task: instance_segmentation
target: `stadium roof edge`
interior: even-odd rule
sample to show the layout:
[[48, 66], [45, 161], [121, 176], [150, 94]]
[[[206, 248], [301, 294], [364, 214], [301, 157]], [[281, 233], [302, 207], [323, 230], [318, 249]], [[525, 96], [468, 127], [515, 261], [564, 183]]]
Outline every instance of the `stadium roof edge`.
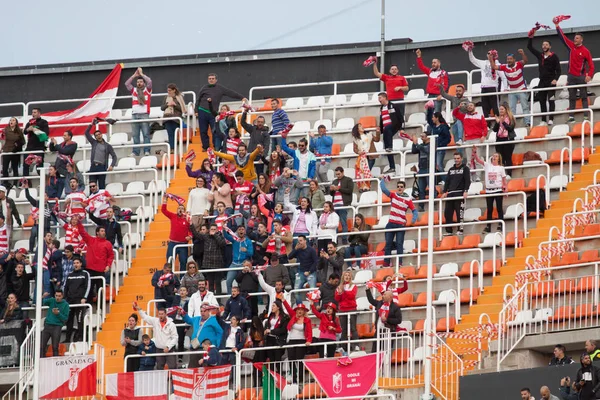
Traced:
[[[5, 77], [27, 75], [48, 74], [110, 70], [119, 62], [124, 63], [126, 67], [159, 67], [163, 66], [256, 61], [272, 59], [329, 56], [343, 54], [376, 53], [380, 48], [380, 42], [364, 42], [329, 45], [241, 51], [206, 54], [168, 56], [119, 60], [111, 60], [58, 64], [36, 65], [0, 68], [0, 77]], [[386, 51], [399, 51], [413, 49], [457, 45], [468, 39], [476, 43], [483, 42], [513, 39], [526, 37], [526, 32], [508, 34], [492, 35], [468, 38], [460, 38], [423, 42], [413, 42], [409, 39], [393, 39], [386, 42]], [[582, 27], [564, 28], [565, 33], [595, 31], [600, 29], [600, 24]], [[538, 37], [555, 34], [554, 30], [538, 32]]]

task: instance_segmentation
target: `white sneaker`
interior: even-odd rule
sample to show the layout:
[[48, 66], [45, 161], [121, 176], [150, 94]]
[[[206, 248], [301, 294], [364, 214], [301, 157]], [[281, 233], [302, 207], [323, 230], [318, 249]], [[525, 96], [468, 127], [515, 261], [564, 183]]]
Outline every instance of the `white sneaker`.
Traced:
[[150, 154], [151, 153], [147, 151], [143, 154], [146, 156], [149, 156]]
[[461, 146], [463, 143], [463, 141], [461, 140], [459, 140], [455, 142], [456, 145]]
[[553, 120], [549, 120], [548, 123], [548, 125], [553, 125], [553, 123], [554, 125]]
[[137, 155], [133, 152], [128, 155], [131, 157], [137, 157]]
[[545, 121], [541, 121], [539, 125], [540, 126], [547, 126], [548, 125]]

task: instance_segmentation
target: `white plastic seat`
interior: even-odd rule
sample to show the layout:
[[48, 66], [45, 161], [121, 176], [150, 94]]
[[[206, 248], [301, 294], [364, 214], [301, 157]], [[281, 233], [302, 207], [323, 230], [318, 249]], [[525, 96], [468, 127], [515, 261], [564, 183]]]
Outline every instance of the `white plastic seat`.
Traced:
[[342, 118], [337, 121], [335, 129], [338, 130], [351, 131], [354, 126], [354, 119], [349, 117], [350, 118]]
[[458, 271], [458, 264], [456, 263], [450, 262], [452, 263], [446, 263], [441, 266], [439, 272], [435, 274], [434, 273], [434, 277], [442, 277], [455, 276], [455, 275]]
[[402, 151], [405, 147], [404, 141], [401, 139], [393, 139], [393, 143], [392, 150], [395, 151]]
[[358, 205], [369, 205], [376, 204], [378, 200], [378, 195], [377, 191], [371, 190], [370, 191], [364, 192], [360, 195], [360, 198], [358, 202]]
[[164, 113], [161, 109], [160, 107], [151, 107], [150, 110], [149, 118], [151, 119], [162, 118]]
[[310, 123], [309, 121], [301, 120], [302, 121], [298, 121], [294, 122], [294, 125], [290, 132], [291, 133], [305, 133], [309, 131], [310, 131]]
[[590, 107], [593, 108], [600, 108], [600, 96], [598, 97], [596, 97], [592, 106]]
[[529, 84], [529, 87], [532, 88], [537, 87], [539, 84], [540, 80], [537, 76], [536, 78], [533, 78]]
[[291, 97], [293, 98], [289, 98], [286, 100], [284, 108], [286, 109], [299, 108], [303, 107], [304, 103], [304, 102], [303, 98], [299, 97]]
[[524, 140], [524, 139], [527, 135], [527, 128], [521, 127], [515, 129], [515, 136], [516, 134], [515, 140]]
[[547, 156], [547, 152], [545, 151], [537, 151], [536, 153], [541, 157], [542, 161], [546, 161], [548, 157]]
[[342, 151], [341, 150], [340, 155], [355, 155], [354, 148], [354, 144], [352, 143], [347, 143], [344, 147]]
[[596, 72], [593, 77], [592, 80], [594, 82], [600, 82], [600, 72]]
[[434, 306], [435, 305], [439, 305], [454, 304], [456, 300], [456, 293], [454, 290], [450, 289], [448, 290], [444, 290], [439, 294], [438, 299], [433, 301]]
[[541, 106], [539, 102], [534, 102], [533, 107], [532, 109], [533, 113], [541, 113]]
[[145, 186], [144, 182], [140, 181], [135, 181], [128, 183], [125, 190], [122, 194], [136, 194], [143, 193], [144, 191]]
[[130, 243], [132, 247], [136, 247], [139, 246], [140, 242], [140, 238], [138, 233], [132, 233], [130, 237], [130, 233], [126, 233], [123, 237], [123, 242], [124, 246], [128, 246]]
[[408, 100], [422, 99], [426, 98], [424, 89], [420, 88], [416, 88], [418, 89], [412, 89], [406, 94], [405, 99]]
[[549, 319], [548, 318], [553, 316], [553, 309], [551, 308], [543, 308], [537, 310], [533, 319], [532, 318], [532, 322], [537, 323], [545, 322]]
[[356, 274], [353, 281], [356, 284], [362, 284], [367, 282], [372, 279], [373, 279], [373, 273], [370, 269], [366, 269], [364, 270], [359, 270]]
[[409, 332], [412, 331], [413, 327], [412, 321], [408, 320], [403, 320], [399, 325], [399, 327], [404, 329]]
[[65, 237], [61, 237], [60, 239], [59, 237], [60, 248], [63, 249], [64, 249], [65, 245], [66, 239]]
[[14, 187], [10, 189], [7, 195], [9, 198], [16, 199], [18, 196], [16, 188], [15, 189]]
[[85, 136], [75, 135], [77, 136], [73, 136], [72, 140], [77, 144], [78, 149], [84, 147], [91, 147], [87, 140]]
[[471, 94], [475, 95], [476, 94], [481, 94], [481, 83], [473, 83], [471, 87]]
[[551, 177], [549, 184], [549, 188], [552, 190], [559, 190], [567, 187], [568, 182], [568, 178], [567, 175], [562, 174], [564, 175], [556, 175]]
[[[354, 168], [345, 168], [344, 171], [345, 176], [352, 178], [350, 179], [355, 179], [356, 177], [356, 172]], [[356, 195], [356, 193], [353, 194]]]
[[91, 164], [90, 160], [81, 160], [76, 163], [79, 172], [88, 172], [90, 168]]
[[427, 124], [425, 113], [419, 112], [415, 113], [412, 113], [409, 117], [407, 123], [407, 125], [422, 125]]
[[110, 114], [111, 118], [116, 119], [122, 119], [123, 115], [122, 110], [120, 109], [112, 109], [110, 112]]
[[132, 169], [136, 168], [136, 159], [133, 157], [125, 157], [120, 159], [114, 169], [117, 170], [123, 170]]
[[485, 235], [483, 242], [478, 245], [479, 248], [493, 248], [493, 247], [501, 245], [502, 241], [501, 235], [497, 235], [496, 233], [490, 233]]
[[151, 219], [154, 215], [153, 208], [150, 206], [138, 206], [134, 214], [135, 214], [132, 218], [133, 221], [142, 220], [147, 220]]
[[369, 101], [369, 95], [366, 93], [354, 93], [356, 94], [352, 94], [350, 98], [349, 103], [354, 104], [361, 104], [368, 103]]
[[468, 192], [468, 195], [479, 195], [483, 189], [483, 183], [481, 182], [471, 182]]
[[389, 215], [382, 215], [377, 224], [372, 226], [373, 231], [374, 230], [385, 229], [385, 227], [389, 221]]
[[384, 151], [384, 147], [383, 142], [379, 141], [381, 142], [376, 142], [374, 143], [375, 151], [378, 152], [382, 152]]
[[411, 240], [413, 239], [409, 240], [405, 240], [403, 244], [403, 250], [404, 254], [412, 253], [412, 251], [416, 248], [416, 244], [415, 240]]
[[151, 139], [151, 143], [168, 143], [168, 132], [165, 130], [159, 130], [154, 132]]
[[332, 130], [332, 121], [329, 119], [322, 119], [324, 120], [319, 120], [315, 121], [314, 126], [313, 124], [313, 128], [316, 132], [318, 130], [318, 126], [320, 125], [324, 125], [328, 131]]
[[555, 107], [556, 111], [564, 111], [568, 109], [569, 105], [569, 104], [568, 100], [562, 99], [560, 100], [556, 100], [555, 103]]
[[464, 215], [464, 222], [474, 222], [479, 220], [479, 219], [482, 215], [482, 210], [479, 208], [469, 208], [465, 210]]
[[140, 159], [138, 165], [135, 167], [139, 169], [148, 168], [155, 168], [158, 163], [158, 158], [154, 155], [148, 155], [150, 156], [145, 156]]
[[[371, 310], [372, 306], [368, 301], [369, 300], [365, 297], [361, 297], [356, 299], [357, 307], [357, 311], [367, 311]], [[362, 272], [364, 271], [360, 271], [358, 272]]]
[[113, 133], [110, 138], [109, 143], [114, 146], [122, 145], [130, 143], [129, 142], [129, 137], [127, 133], [121, 132], [116, 132], [118, 133]]
[[513, 219], [522, 215], [524, 211], [524, 206], [520, 203], [516, 204], [513, 204], [508, 206], [504, 215], [504, 220], [509, 220]]
[[533, 312], [530, 310], [520, 310], [522, 311], [518, 311], [513, 321], [508, 321], [507, 325], [510, 326], [517, 326], [523, 324], [530, 323], [533, 319]]
[[423, 346], [415, 348], [415, 349], [411, 357], [409, 357], [409, 362], [416, 362], [423, 361], [425, 358], [425, 350]]
[[123, 184], [120, 182], [114, 182], [106, 185], [105, 189], [112, 195], [115, 196], [121, 195], [123, 192]]
[[160, 180], [156, 181], [150, 181], [147, 189], [143, 191], [144, 194], [148, 194], [152, 192], [156, 191], [160, 193], [166, 191], [166, 182], [163, 180]]
[[567, 84], [567, 75], [560, 75], [558, 80], [557, 81], [557, 86], [566, 86]]
[[131, 120], [132, 118], [132, 109], [130, 108], [128, 109], [126, 109], [124, 114], [123, 115], [123, 119], [126, 120]]
[[88, 350], [85, 342], [73, 342], [71, 343], [70, 343], [68, 351], [65, 352], [65, 355], [73, 356], [76, 355], [82, 355], [86, 354]]
[[497, 138], [496, 132], [492, 131], [491, 131], [488, 136], [488, 138], [484, 141], [487, 143], [495, 143]]
[[29, 240], [27, 239], [21, 239], [23, 240], [18, 240], [14, 243], [13, 250], [17, 251], [18, 250], [21, 248], [25, 248], [25, 249], [29, 250]]
[[326, 104], [324, 96], [312, 96], [307, 99], [307, 100], [305, 107], [320, 107]]
[[[21, 190], [16, 200], [19, 201], [27, 201], [26, 195], [26, 191], [25, 190]], [[30, 188], [29, 191], [31, 197], [35, 199], [38, 197], [38, 192], [36, 188]]]
[[558, 137], [567, 136], [570, 130], [569, 125], [565, 124], [559, 124], [553, 126], [551, 132], [545, 137]]
[[333, 95], [329, 97], [327, 104], [332, 106], [335, 105], [342, 105], [346, 103], [347, 102], [347, 98], [346, 95], [342, 94], [336, 94], [338, 95]]
[[379, 167], [373, 167], [371, 171], [371, 173], [373, 177], [377, 178], [381, 176], [381, 168]]
[[[333, 196], [329, 195], [325, 195], [324, 197], [325, 201], [333, 201]], [[330, 179], [329, 181], [331, 182], [332, 180]]]

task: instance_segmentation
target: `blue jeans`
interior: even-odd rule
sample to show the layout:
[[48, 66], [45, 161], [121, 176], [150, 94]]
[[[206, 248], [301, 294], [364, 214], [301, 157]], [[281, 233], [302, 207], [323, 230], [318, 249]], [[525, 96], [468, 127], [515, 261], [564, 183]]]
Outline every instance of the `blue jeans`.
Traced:
[[[455, 120], [455, 121], [451, 128], [451, 132], [453, 136], [454, 140], [454, 141], [457, 145], [459, 141], [462, 142], [463, 140], [463, 135], [464, 131], [462, 121], [458, 120]], [[457, 148], [456, 151], [458, 151], [462, 156], [464, 160], [465, 155], [464, 153], [464, 149], [460, 148]]]
[[[304, 287], [305, 284], [308, 283], [310, 288], [316, 288], [316, 273], [310, 273], [307, 277], [303, 272], [298, 271], [295, 275], [295, 284], [294, 288], [297, 290]], [[297, 293], [295, 297], [296, 300], [296, 304], [301, 304], [305, 297], [305, 293]]]
[[[442, 107], [445, 102], [445, 100], [434, 100], [434, 112], [440, 112], [442, 111]], [[429, 93], [428, 98], [437, 98], [438, 95], [434, 94], [430, 94]]]
[[[90, 182], [96, 182], [97, 184], [99, 189], [105, 189], [106, 181], [106, 175], [104, 174], [100, 174], [98, 175], [91, 175], [90, 178]], [[90, 166], [90, 168], [89, 172], [105, 172], [108, 170], [107, 169], [106, 165], [94, 163], [92, 162]]]
[[[403, 244], [405, 235], [405, 231], [396, 231], [394, 232], [385, 232], [385, 238], [386, 242], [385, 249], [385, 255], [387, 256], [391, 255], [394, 243], [394, 236], [397, 255], [403, 255]], [[388, 222], [385, 228], [386, 230], [391, 229], [403, 228], [406, 225], [395, 224], [397, 223]], [[391, 265], [390, 259], [385, 259], [384, 264], [386, 267]], [[402, 258], [399, 258], [399, 265], [402, 265]]]
[[[348, 209], [338, 209], [340, 210], [335, 210], [339, 217], [340, 221], [340, 223], [342, 228], [341, 232], [348, 232], [348, 228], [347, 219]], [[344, 235], [343, 237], [342, 235], [342, 243], [346, 244], [347, 242], [348, 244], [348, 236]]]
[[[509, 105], [511, 110], [513, 114], [517, 115], [516, 111], [517, 101], [521, 103], [523, 114], [527, 115], [530, 111], [529, 102], [529, 96], [528, 92], [522, 91], [511, 93], [508, 94]], [[529, 116], [525, 116], [524, 119], [526, 124], [528, 125], [532, 124]]]
[[[188, 247], [177, 247], [175, 254], [179, 259], [179, 264], [180, 266], [179, 271], [186, 271], [186, 265], [188, 257]], [[170, 256], [171, 258], [173, 251], [176, 245], [188, 244], [179, 242], [169, 241], [168, 243], [166, 255], [167, 263]]]
[[[368, 250], [367, 246], [363, 245], [356, 245], [354, 246], [350, 245], [349, 247], [345, 248], [345, 258], [359, 258], [366, 254], [367, 254]], [[358, 259], [357, 261], [351, 262], [346, 262], [347, 266], [351, 267], [353, 263], [360, 267], [360, 262]]]
[[211, 132], [215, 132], [215, 117], [211, 114], [202, 110], [198, 110], [198, 122], [200, 131], [202, 146], [205, 152], [210, 146], [210, 139], [208, 135], [208, 129], [210, 125]]
[[244, 265], [236, 263], [232, 263], [229, 267], [230, 269], [227, 273], [226, 279], [226, 283], [227, 293], [231, 295], [232, 286], [233, 282], [235, 279], [239, 271], [237, 270], [231, 270], [231, 268], [240, 268]]
[[173, 153], [175, 146], [175, 133], [178, 127], [179, 127], [179, 123], [177, 121], [173, 120], [168, 120], [170, 121], [165, 121], [164, 125], [166, 129], [168, 134], [168, 139], [171, 153], [172, 151]]
[[[132, 123], [132, 135], [134, 144], [141, 144], [140, 133], [143, 137], [143, 144], [150, 144], [150, 126], [149, 122], [141, 122], [139, 123]], [[149, 114], [143, 113], [145, 114], [132, 114], [132, 118], [135, 120], [149, 119]], [[135, 147], [132, 152], [137, 156], [139, 156], [141, 151], [141, 147]], [[146, 145], [143, 150], [145, 152], [143, 153], [150, 152], [150, 147]]]
[[[429, 182], [429, 178], [428, 176], [424, 176], [422, 177], [418, 177], [419, 195], [419, 200], [425, 200], [428, 193], [427, 188]], [[419, 171], [419, 175], [424, 174], [429, 174], [429, 170], [427, 169], [420, 169]], [[424, 209], [424, 205], [422, 202], [419, 206], [419, 210], [421, 211]], [[437, 197], [437, 193], [434, 189], [434, 196]]]

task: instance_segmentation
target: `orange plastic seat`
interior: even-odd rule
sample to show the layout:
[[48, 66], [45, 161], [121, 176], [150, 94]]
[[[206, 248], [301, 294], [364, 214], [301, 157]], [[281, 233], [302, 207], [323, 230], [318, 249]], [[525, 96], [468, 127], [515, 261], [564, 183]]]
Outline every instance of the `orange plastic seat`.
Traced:
[[[382, 198], [381, 202], [384, 203], [390, 203], [391, 201], [390, 197], [389, 197], [384, 193], [382, 193]], [[407, 218], [407, 221], [409, 221], [411, 220]], [[408, 218], [408, 215], [407, 216]]]
[[[64, 356], [64, 355], [67, 350], [66, 344], [60, 343], [58, 347], [59, 355], [60, 356]], [[46, 355], [46, 357], [53, 357], [53, 352], [52, 347], [50, 344], [47, 348]]]
[[[427, 266], [420, 266], [418, 270], [417, 274], [412, 277], [414, 279], [426, 279], [427, 277]], [[437, 271], [437, 266], [435, 265], [433, 265], [433, 272], [436, 273]]]
[[332, 147], [332, 155], [339, 155], [341, 151], [341, 145], [339, 144], [333, 144]]
[[589, 304], [579, 304], [575, 309], [573, 316], [575, 318], [584, 318], [596, 316], [600, 314], [599, 310], [597, 308], [596, 309], [594, 304], [593, 304], [587, 303]]
[[399, 349], [395, 349], [392, 354], [391, 359], [391, 363], [394, 364], [400, 364], [408, 362], [410, 355], [410, 349], [406, 348], [401, 348]]
[[[537, 178], [531, 178], [528, 183], [526, 187], [525, 186], [524, 191], [529, 192], [533, 192], [537, 190], [536, 186], [537, 184]], [[540, 178], [540, 189], [544, 189], [545, 187], [546, 181], [545, 177], [542, 176], [542, 178]]]
[[407, 267], [400, 267], [399, 269], [399, 273], [401, 273], [405, 278], [410, 279], [416, 275], [416, 272], [414, 267], [410, 266], [405, 266]]
[[[462, 264], [461, 268], [455, 275], [459, 277], [468, 277], [470, 276], [471, 266], [470, 268], [471, 262], [467, 261]], [[473, 265], [473, 275], [475, 276], [478, 272], [478, 263], [477, 263]]]
[[571, 319], [573, 315], [573, 307], [571, 306], [561, 306], [555, 310], [553, 317], [549, 317], [549, 320], [556, 322], [559, 322], [564, 320]]
[[579, 257], [577, 252], [568, 252], [564, 254], [563, 254], [561, 259], [559, 265], [568, 265], [575, 264], [579, 262]]
[[524, 158], [524, 154], [522, 153], [514, 153], [512, 156], [512, 162], [514, 166], [518, 166], [523, 165]]
[[[259, 110], [260, 111], [271, 111], [272, 109], [271, 102], [272, 98], [267, 98], [269, 99], [266, 99], [264, 104], [263, 105]], [[283, 104], [281, 99], [280, 98], [276, 99], [278, 100], [280, 105]]]
[[382, 243], [378, 243], [375, 249], [376, 252], [380, 252], [385, 250], [385, 244], [387, 243], [383, 242]]
[[172, 169], [175, 165], [175, 156], [174, 154], [170, 154], [167, 158], [165, 163], [161, 157], [159, 157], [159, 161], [156, 165], [157, 170], [158, 169], [162, 169], [166, 168], [166, 164], [168, 164]]
[[597, 287], [596, 281], [596, 277], [592, 276], [587, 276], [589, 277], [584, 277], [580, 278], [573, 292], [580, 293], [591, 291], [596, 289]]
[[240, 389], [240, 390], [237, 397], [236, 396], [236, 400], [256, 400], [256, 389], [254, 388], [242, 388], [244, 389]]
[[[456, 90], [459, 84], [454, 84], [449, 87], [447, 93], [451, 96], [455, 96], [456, 94]], [[465, 86], [463, 85], [462, 85], [463, 87]]]
[[33, 227], [35, 223], [33, 218], [32, 215], [29, 215], [27, 219], [23, 224], [22, 226], [25, 227]]
[[[561, 158], [561, 151], [563, 150], [554, 150], [546, 161], [546, 163], [552, 165], [556, 164], [560, 164]], [[569, 153], [565, 151], [563, 161], [564, 162], [569, 160]]]
[[318, 383], [308, 383], [304, 385], [301, 393], [296, 396], [297, 399], [308, 399], [321, 398], [326, 397], [325, 393], [322, 390]]
[[522, 177], [517, 179], [512, 179], [508, 182], [507, 187], [507, 191], [509, 192], [513, 192], [524, 191], [525, 189], [525, 181]]
[[413, 300], [413, 294], [411, 293], [403, 293], [398, 295], [398, 299], [397, 304], [401, 307], [408, 307], [412, 304]]
[[[495, 206], [493, 209], [492, 216], [492, 218], [493, 220], [498, 219], [498, 212]], [[482, 214], [481, 218], [480, 216], [479, 219], [480, 221], [484, 221], [487, 220], [487, 208]]]
[[593, 130], [594, 134], [600, 134], [600, 121], [599, 121], [594, 124], [594, 128]]
[[383, 282], [385, 277], [387, 276], [391, 276], [395, 273], [395, 269], [391, 267], [387, 267], [389, 268], [382, 268], [377, 271], [373, 281], [378, 282]]
[[464, 237], [462, 243], [456, 246], [456, 249], [464, 249], [477, 248], [478, 246], [481, 242], [481, 238], [479, 234], [476, 234], [472, 235], [468, 235]]
[[590, 148], [585, 148], [583, 149], [580, 147], [573, 149], [573, 152], [572, 161], [579, 162], [583, 159], [583, 160], [587, 161], [589, 159], [590, 153]]
[[558, 286], [556, 292], [561, 294], [570, 293], [574, 290], [576, 286], [574, 281], [571, 279], [563, 279], [558, 282]]
[[471, 295], [474, 303], [475, 302], [476, 302], [480, 294], [480, 292], [478, 288], [468, 289], [470, 288], [466, 288], [461, 290], [460, 295], [460, 303], [462, 304], [469, 303], [471, 300]]
[[[506, 245], [509, 246], [515, 246], [515, 235], [514, 231], [509, 231], [506, 237]], [[520, 231], [518, 231], [517, 238], [518, 245], [521, 246], [524, 238], [524, 232]]]
[[591, 128], [591, 124], [588, 122], [584, 123], [579, 123], [573, 126], [573, 131], [569, 132], [567, 136], [576, 137], [581, 137], [583, 130], [583, 132], [585, 136], [590, 135]]
[[456, 249], [459, 244], [459, 237], [457, 236], [447, 236], [445, 237], [444, 237], [439, 245], [434, 247], [434, 251], [443, 251], [452, 250]]
[[[494, 272], [494, 265], [493, 260], [486, 260], [485, 262], [484, 260], [483, 273], [485, 275], [492, 275]], [[496, 260], [495, 270], [497, 273], [500, 269], [502, 264], [501, 260]]]
[[[426, 292], [423, 292], [419, 293], [416, 300], [412, 302], [410, 306], [413, 307], [418, 307], [427, 305], [427, 294]], [[431, 293], [431, 296], [432, 300], [435, 300], [435, 293]]]
[[580, 262], [596, 261], [600, 260], [600, 258], [598, 255], [598, 250], [587, 250], [582, 253], [580, 260]]
[[256, 399], [257, 400], [263, 400], [263, 389], [262, 386], [259, 390], [258, 395]]
[[444, 332], [448, 331], [453, 332], [455, 328], [456, 324], [456, 320], [455, 317], [451, 317], [447, 318], [442, 318], [437, 322], [436, 329], [437, 332]]
[[375, 128], [379, 125], [378, 120], [379, 119], [373, 116], [364, 116], [359, 119], [358, 123], [361, 124], [364, 129], [371, 128]]
[[[422, 213], [419, 218], [418, 221], [413, 225], [416, 226], [423, 226], [428, 225], [429, 213]], [[438, 225], [440, 224], [439, 213], [435, 212], [437, 213], [434, 213], [434, 225]]]
[[549, 132], [548, 127], [549, 126], [535, 126], [530, 130], [529, 134], [525, 137], [526, 140], [531, 139], [536, 139], [545, 137]]
[[376, 325], [367, 323], [365, 324], [358, 324], [356, 325], [357, 331], [359, 338], [373, 338], [375, 335], [375, 326]]
[[[413, 253], [417, 253], [420, 252], [422, 253], [427, 252], [428, 248], [428, 239], [426, 238], [420, 240], [420, 246], [417, 246], [414, 250], [413, 248]], [[433, 240], [434, 248], [437, 246], [437, 242], [436, 239]]]
[[585, 226], [585, 227], [582, 233], [575, 236], [582, 237], [591, 236], [595, 236], [600, 235], [600, 224], [592, 224]]
[[544, 282], [540, 282], [535, 286], [533, 295], [535, 296], [533, 297], [548, 297], [554, 295], [555, 291], [554, 282], [552, 281], [546, 281]]
[[412, 333], [413, 332], [420, 332], [424, 331], [424, 327], [425, 321], [423, 318], [422, 320], [418, 320], [413, 327]]

